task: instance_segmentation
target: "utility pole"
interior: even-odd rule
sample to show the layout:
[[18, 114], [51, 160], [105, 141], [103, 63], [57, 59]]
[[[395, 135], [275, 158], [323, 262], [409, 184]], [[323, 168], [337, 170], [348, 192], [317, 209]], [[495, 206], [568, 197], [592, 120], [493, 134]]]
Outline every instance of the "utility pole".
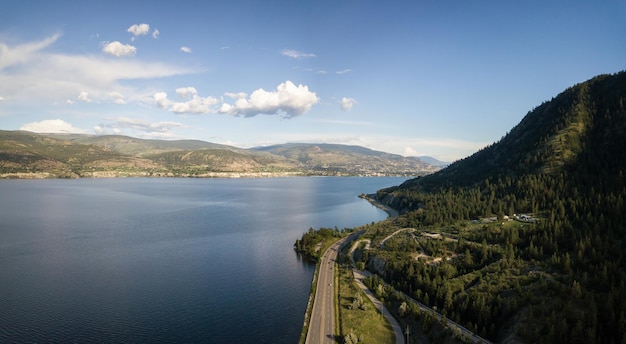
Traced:
[[408, 325], [407, 325], [405, 333], [406, 335], [406, 344], [409, 344], [409, 331], [410, 333], [409, 329]]

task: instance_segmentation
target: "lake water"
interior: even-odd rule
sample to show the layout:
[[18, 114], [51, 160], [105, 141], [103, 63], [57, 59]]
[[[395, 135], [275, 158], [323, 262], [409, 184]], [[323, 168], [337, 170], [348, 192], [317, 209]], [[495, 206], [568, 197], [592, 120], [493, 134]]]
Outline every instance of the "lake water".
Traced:
[[299, 177], [263, 179], [92, 179], [70, 180], [0, 180], [0, 342], [130, 342], [297, 343], [310, 290], [314, 265], [300, 258], [293, 250], [293, 242], [311, 227], [352, 227], [384, 219], [386, 214], [356, 196], [361, 193], [371, 193], [381, 188], [401, 184], [406, 178]]

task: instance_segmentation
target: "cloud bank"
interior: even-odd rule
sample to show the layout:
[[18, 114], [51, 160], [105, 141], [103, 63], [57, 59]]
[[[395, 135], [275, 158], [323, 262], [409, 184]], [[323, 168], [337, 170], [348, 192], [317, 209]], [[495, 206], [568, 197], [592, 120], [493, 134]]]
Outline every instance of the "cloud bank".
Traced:
[[214, 105], [218, 104], [221, 100], [211, 97], [199, 97], [197, 90], [193, 87], [186, 87], [184, 88], [178, 88], [176, 91], [180, 98], [189, 100], [182, 102], [178, 102], [170, 100], [165, 92], [158, 92], [153, 95], [153, 98], [158, 107], [165, 109], [178, 114], [188, 113], [191, 114], [200, 114], [213, 113], [215, 112]]
[[[232, 104], [226, 103], [221, 99], [210, 97], [202, 97], [198, 95], [198, 91], [193, 87], [188, 87], [176, 89], [176, 93], [183, 99], [188, 99], [182, 103], [171, 100], [165, 92], [158, 92], [153, 95], [154, 102], [159, 107], [178, 114], [186, 113], [195, 114], [219, 113], [237, 116], [251, 117], [261, 114], [276, 114], [288, 118], [300, 115], [310, 110], [313, 105], [320, 101], [314, 92], [309, 91], [308, 86], [302, 85], [296, 86], [292, 81], [287, 81], [278, 85], [275, 91], [256, 90], [248, 97], [247, 93], [239, 92], [235, 93], [227, 92], [225, 96], [237, 100]], [[215, 106], [221, 103], [219, 109]]]
[[[143, 91], [135, 86], [123, 85], [123, 81], [134, 80], [144, 80], [193, 73], [197, 71], [187, 67], [176, 66], [165, 63], [142, 61], [138, 59], [113, 59], [101, 56], [89, 55], [75, 55], [47, 52], [46, 49], [55, 43], [61, 36], [56, 34], [39, 41], [23, 43], [11, 46], [0, 42], [0, 92], [5, 98], [62, 101], [73, 99], [82, 91], [89, 90], [89, 98], [95, 101], [110, 100], [112, 91], [127, 95], [124, 99], [143, 99], [154, 91]], [[105, 53], [117, 56], [125, 56], [133, 52], [134, 47], [113, 42], [104, 47]]]
[[11, 47], [6, 44], [0, 42], [0, 64], [0, 71], [10, 66], [20, 65], [29, 62], [33, 60], [33, 55], [37, 52], [48, 47], [58, 40], [62, 36], [59, 34], [55, 34], [47, 38], [38, 42], [26, 43]]
[[32, 122], [24, 125], [19, 129], [22, 130], [40, 133], [86, 133], [86, 131], [78, 128], [73, 127], [72, 124], [60, 119], [54, 119], [50, 120], [45, 120], [37, 122]]
[[153, 122], [125, 117], [114, 118], [111, 123], [102, 123], [94, 127], [94, 132], [97, 134], [119, 134], [127, 130], [133, 131], [133, 133], [140, 137], [163, 138], [171, 138], [175, 136], [170, 132], [174, 128], [185, 128], [183, 124], [176, 122], [163, 121], [159, 122]]
[[262, 89], [258, 89], [251, 94], [249, 98], [241, 97], [233, 104], [223, 103], [218, 112], [233, 115], [239, 115], [249, 117], [261, 114], [281, 114], [288, 118], [300, 115], [310, 110], [313, 105], [319, 102], [319, 99], [314, 92], [309, 91], [308, 86], [302, 85], [297, 86], [289, 80], [278, 85], [275, 91], [268, 92]]

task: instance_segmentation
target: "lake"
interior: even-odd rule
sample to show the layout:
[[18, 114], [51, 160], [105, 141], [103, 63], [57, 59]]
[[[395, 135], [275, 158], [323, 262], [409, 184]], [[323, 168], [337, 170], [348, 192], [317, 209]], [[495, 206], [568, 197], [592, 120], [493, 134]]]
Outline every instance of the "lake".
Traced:
[[387, 218], [385, 213], [356, 196], [401, 183], [407, 178], [311, 177], [258, 179], [90, 179], [68, 180], [0, 180], [0, 342], [129, 342], [296, 343], [299, 339], [315, 265], [298, 256], [293, 249], [294, 241], [311, 227], [353, 227]]

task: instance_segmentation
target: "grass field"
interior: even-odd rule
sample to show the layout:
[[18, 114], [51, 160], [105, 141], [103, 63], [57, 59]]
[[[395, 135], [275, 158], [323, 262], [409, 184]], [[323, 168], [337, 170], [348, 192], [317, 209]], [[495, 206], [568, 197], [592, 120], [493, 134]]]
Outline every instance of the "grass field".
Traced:
[[[395, 344], [395, 339], [393, 331], [389, 324], [366, 296], [362, 292], [354, 282], [351, 269], [342, 268], [338, 268], [339, 292], [339, 315], [341, 335], [344, 337], [350, 333], [358, 334], [358, 343]], [[364, 309], [356, 307], [352, 307], [354, 301], [358, 293], [361, 293]]]

